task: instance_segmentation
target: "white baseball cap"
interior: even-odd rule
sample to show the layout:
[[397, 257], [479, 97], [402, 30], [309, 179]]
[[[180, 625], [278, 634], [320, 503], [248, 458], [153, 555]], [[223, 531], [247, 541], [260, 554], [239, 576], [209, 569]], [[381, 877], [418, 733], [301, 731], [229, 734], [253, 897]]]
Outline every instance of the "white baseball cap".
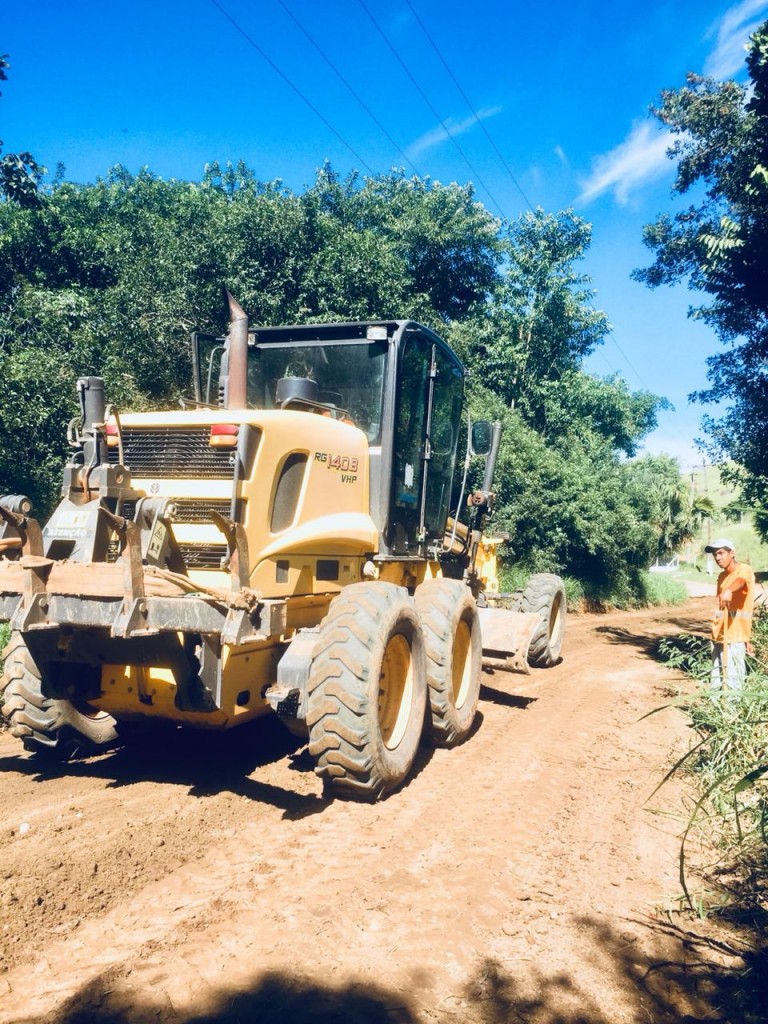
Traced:
[[735, 551], [735, 546], [732, 540], [725, 538], [721, 538], [713, 541], [711, 544], [706, 546], [704, 550], [708, 553], [714, 553], [720, 549], [728, 549], [731, 551]]

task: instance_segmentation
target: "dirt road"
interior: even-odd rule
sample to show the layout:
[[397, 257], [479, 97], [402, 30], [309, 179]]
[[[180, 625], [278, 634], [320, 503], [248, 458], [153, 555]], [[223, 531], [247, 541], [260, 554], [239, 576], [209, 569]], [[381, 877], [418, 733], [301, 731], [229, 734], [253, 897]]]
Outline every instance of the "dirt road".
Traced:
[[689, 743], [682, 717], [672, 711], [641, 720], [642, 714], [663, 703], [671, 677], [651, 656], [657, 636], [701, 626], [705, 603], [693, 600], [684, 609], [571, 617], [563, 664], [528, 676], [486, 675], [477, 733], [458, 750], [425, 752], [410, 783], [391, 799], [374, 806], [324, 801], [307, 755], [272, 721], [227, 737], [180, 737], [152, 751], [128, 749], [56, 770], [41, 769], [6, 732], [0, 734], [2, 829], [0, 836], [0, 1022], [102, 1022], [178, 1024], [263, 1021], [448, 1022], [658, 1022], [706, 1013], [712, 985], [695, 940], [682, 942], [663, 912], [678, 891], [676, 856], [680, 791], [669, 785], [653, 800], [654, 814], [644, 804], [674, 754]]

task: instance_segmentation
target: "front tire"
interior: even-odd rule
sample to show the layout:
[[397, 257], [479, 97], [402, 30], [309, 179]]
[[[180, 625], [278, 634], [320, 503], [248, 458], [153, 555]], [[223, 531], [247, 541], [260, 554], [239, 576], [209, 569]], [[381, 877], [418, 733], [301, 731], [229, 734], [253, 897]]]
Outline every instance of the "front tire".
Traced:
[[327, 794], [371, 801], [382, 799], [405, 781], [413, 763], [423, 729], [426, 705], [426, 665], [423, 639], [414, 602], [404, 588], [380, 581], [347, 586], [332, 602], [328, 613], [321, 624], [308, 683], [307, 723], [309, 730], [309, 748]]
[[555, 574], [542, 573], [531, 576], [523, 592], [521, 611], [539, 613], [543, 620], [534, 633], [528, 650], [528, 663], [534, 667], [551, 667], [559, 662], [565, 630], [567, 607], [565, 590], [562, 579]]
[[64, 762], [79, 756], [87, 756], [114, 744], [117, 739], [115, 721], [109, 714], [85, 704], [76, 706], [70, 701], [47, 698], [43, 694], [40, 673], [20, 634], [15, 632], [4, 652], [4, 674], [0, 683], [0, 694], [3, 698], [2, 713], [8, 721], [12, 735], [20, 738], [25, 749], [37, 755]]
[[482, 638], [477, 606], [469, 588], [461, 580], [435, 579], [424, 583], [416, 589], [415, 598], [424, 634], [427, 658], [427, 677], [431, 716], [431, 737], [436, 746], [455, 747], [467, 738], [473, 726], [480, 692], [482, 668]]

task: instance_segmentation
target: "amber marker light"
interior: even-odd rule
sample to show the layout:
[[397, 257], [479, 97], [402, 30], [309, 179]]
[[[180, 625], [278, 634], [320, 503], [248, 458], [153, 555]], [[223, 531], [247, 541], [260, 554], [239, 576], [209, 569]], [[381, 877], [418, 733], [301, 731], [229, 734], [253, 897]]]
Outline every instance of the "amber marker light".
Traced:
[[212, 424], [209, 440], [209, 445], [213, 447], [224, 448], [235, 448], [237, 445], [239, 427], [234, 424]]

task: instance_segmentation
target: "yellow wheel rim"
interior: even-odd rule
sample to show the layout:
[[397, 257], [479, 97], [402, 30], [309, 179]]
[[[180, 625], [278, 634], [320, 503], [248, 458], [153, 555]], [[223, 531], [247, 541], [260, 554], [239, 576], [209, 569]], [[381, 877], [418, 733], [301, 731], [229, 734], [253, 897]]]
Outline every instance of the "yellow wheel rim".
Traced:
[[560, 640], [563, 627], [563, 602], [560, 593], [555, 600], [550, 614], [549, 627], [550, 645], [555, 648]]
[[405, 733], [410, 717], [411, 704], [413, 697], [413, 666], [410, 643], [402, 634], [396, 634], [388, 641], [382, 662], [379, 681], [378, 715], [380, 732], [385, 746], [391, 750], [397, 748]]
[[459, 622], [454, 641], [452, 664], [452, 686], [454, 705], [457, 709], [462, 707], [467, 697], [472, 682], [471, 629], [468, 623], [463, 620]]

